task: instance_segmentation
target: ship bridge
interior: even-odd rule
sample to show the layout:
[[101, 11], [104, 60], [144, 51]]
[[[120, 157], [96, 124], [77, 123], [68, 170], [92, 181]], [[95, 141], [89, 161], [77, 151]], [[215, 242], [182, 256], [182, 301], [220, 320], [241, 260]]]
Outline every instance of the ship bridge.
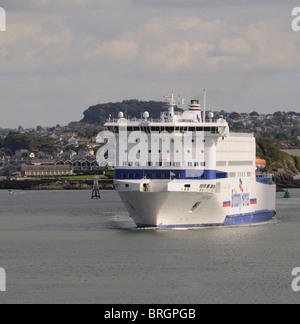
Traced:
[[[117, 153], [129, 159], [125, 161], [117, 157], [116, 166], [122, 170], [133, 167], [144, 170], [148, 170], [152, 168], [165, 168], [166, 174], [153, 172], [153, 176], [168, 177], [171, 169], [172, 173], [178, 169], [194, 169], [199, 170], [198, 175], [206, 178], [211, 177], [216, 178], [219, 173], [224, 178], [223, 171], [218, 173], [216, 162], [217, 149], [218, 141], [224, 139], [229, 136], [229, 127], [227, 122], [222, 118], [214, 119], [214, 115], [211, 111], [206, 115], [206, 107], [202, 110], [198, 100], [191, 100], [189, 108], [183, 112], [179, 113], [175, 112], [175, 107], [174, 96], [172, 95], [166, 106], [167, 110], [162, 111], [160, 119], [156, 120], [151, 119], [149, 112], [145, 111], [141, 119], [133, 118], [134, 119], [125, 118], [123, 113], [119, 112], [118, 119], [109, 119], [105, 125], [109, 131], [116, 135]], [[119, 178], [123, 178], [125, 172], [121, 172]], [[184, 171], [188, 176], [191, 172]], [[141, 177], [140, 173], [134, 172], [137, 174]]]
[[147, 134], [164, 132], [171, 133], [202, 132], [209, 134], [220, 136], [227, 136], [229, 133], [229, 127], [227, 122], [222, 118], [214, 119], [214, 115], [211, 111], [206, 115], [206, 111], [205, 107], [202, 113], [201, 106], [198, 100], [192, 100], [188, 110], [181, 112], [175, 112], [175, 104], [173, 99], [170, 100], [167, 105], [167, 110], [161, 112], [161, 116], [160, 119], [151, 119], [149, 112], [145, 111], [142, 119], [135, 118], [131, 119], [123, 116], [125, 115], [121, 112], [119, 114], [118, 119], [113, 119], [110, 117], [105, 125], [108, 129], [110, 131], [117, 134], [122, 130], [129, 132], [141, 131]]

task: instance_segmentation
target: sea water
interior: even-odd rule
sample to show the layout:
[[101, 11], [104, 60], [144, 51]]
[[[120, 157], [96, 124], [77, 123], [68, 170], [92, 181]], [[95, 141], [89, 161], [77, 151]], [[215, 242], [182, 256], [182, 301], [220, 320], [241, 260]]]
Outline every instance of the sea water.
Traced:
[[292, 270], [300, 265], [300, 190], [290, 190], [292, 199], [283, 199], [284, 193], [277, 193], [277, 215], [273, 220], [260, 224], [237, 227], [229, 227], [183, 230], [137, 230], [115, 191], [101, 192], [102, 200], [91, 200], [89, 191], [17, 191], [12, 194], [7, 191], [0, 191], [0, 267], [6, 271], [6, 292], [0, 292], [0, 303], [110, 303], [114, 304], [135, 303], [168, 304], [239, 303], [299, 303], [300, 295], [292, 290]]

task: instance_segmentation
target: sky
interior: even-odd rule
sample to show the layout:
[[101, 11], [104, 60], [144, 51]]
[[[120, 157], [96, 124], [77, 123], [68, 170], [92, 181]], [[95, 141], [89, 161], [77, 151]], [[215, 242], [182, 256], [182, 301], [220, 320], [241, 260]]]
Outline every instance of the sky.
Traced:
[[92, 105], [131, 99], [163, 101], [163, 96], [173, 92], [187, 99], [203, 98], [203, 88], [207, 89], [208, 109], [244, 112], [272, 113], [279, 110], [300, 112], [300, 32], [295, 32], [291, 29], [293, 8], [300, 6], [300, 2], [292, 0], [102, 0], [0, 0], [0, 6], [6, 11], [6, 32], [0, 32], [0, 128], [8, 128], [64, 125], [83, 118], [83, 111]]

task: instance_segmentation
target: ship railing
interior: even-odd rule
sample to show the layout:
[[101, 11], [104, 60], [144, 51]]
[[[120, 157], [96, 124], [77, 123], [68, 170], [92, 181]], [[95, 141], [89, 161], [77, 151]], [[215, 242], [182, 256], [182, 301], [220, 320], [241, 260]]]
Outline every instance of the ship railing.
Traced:
[[257, 182], [263, 183], [266, 184], [274, 184], [276, 181], [276, 176], [275, 172], [274, 174], [270, 174], [264, 173], [266, 174], [257, 174], [256, 177]]
[[242, 133], [234, 132], [230, 132], [230, 136], [233, 137], [254, 137], [254, 133]]
[[[126, 122], [130, 123], [134, 122], [139, 123], [147, 121], [145, 119], [135, 118], [127, 118], [123, 119], [122, 118], [122, 123], [126, 123]], [[111, 118], [106, 120], [107, 123], [114, 123], [118, 124], [120, 123], [120, 119]], [[155, 119], [149, 118], [148, 117], [147, 122], [155, 123], [159, 123], [164, 122], [160, 119]]]

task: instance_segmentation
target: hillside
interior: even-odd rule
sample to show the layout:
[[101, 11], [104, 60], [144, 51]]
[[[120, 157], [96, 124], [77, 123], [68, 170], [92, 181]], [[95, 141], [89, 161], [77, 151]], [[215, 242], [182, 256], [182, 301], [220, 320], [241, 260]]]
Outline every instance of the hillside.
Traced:
[[277, 176], [277, 183], [279, 187], [299, 187], [299, 181], [295, 179], [298, 177], [300, 170], [300, 157], [296, 156], [290, 155], [284, 152], [270, 139], [259, 137], [255, 140], [257, 140], [257, 156], [267, 161], [267, 167], [265, 171], [271, 173], [276, 172]]
[[[283, 149], [300, 149], [300, 113], [292, 112], [277, 112], [273, 114], [258, 114], [257, 112], [247, 113], [229, 113], [223, 110], [214, 112], [215, 118], [218, 118], [222, 116], [228, 121], [231, 131], [236, 132], [252, 132], [257, 136], [270, 139]], [[84, 124], [91, 125], [103, 126], [106, 121], [109, 117], [110, 114], [112, 118], [117, 118], [119, 112], [123, 112], [125, 116], [132, 118], [140, 118], [142, 113], [147, 110], [150, 114], [150, 118], [159, 119], [163, 103], [155, 101], [141, 101], [134, 99], [132, 100], [125, 100], [121, 102], [100, 104], [93, 106], [84, 111], [84, 117], [80, 123], [82, 128]]]

